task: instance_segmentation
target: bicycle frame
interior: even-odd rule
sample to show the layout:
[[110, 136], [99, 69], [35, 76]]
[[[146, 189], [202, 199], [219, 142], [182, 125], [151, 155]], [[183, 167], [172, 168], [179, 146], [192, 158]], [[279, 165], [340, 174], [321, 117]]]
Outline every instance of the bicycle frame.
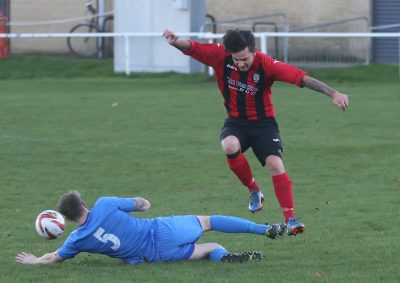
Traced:
[[[69, 37], [67, 40], [67, 44], [69, 49], [71, 53], [79, 57], [95, 57], [102, 58], [104, 54], [105, 48], [105, 42], [104, 38], [98, 38], [85, 37], [80, 39], [76, 38]], [[113, 20], [113, 15], [109, 15], [103, 18], [101, 23], [99, 22], [100, 18], [95, 7], [93, 5], [91, 0], [86, 0], [85, 5], [85, 12], [86, 22], [75, 25], [70, 31], [70, 33], [78, 32], [85, 33], [104, 32], [106, 25], [108, 21]]]

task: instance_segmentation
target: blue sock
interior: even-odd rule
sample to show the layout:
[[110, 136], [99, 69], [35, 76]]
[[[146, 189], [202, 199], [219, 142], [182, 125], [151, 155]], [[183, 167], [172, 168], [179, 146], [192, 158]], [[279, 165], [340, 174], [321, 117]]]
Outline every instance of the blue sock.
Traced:
[[222, 256], [223, 256], [228, 253], [224, 248], [218, 248], [214, 249], [209, 255], [209, 258], [213, 261], [219, 262], [220, 261], [221, 261]]
[[237, 217], [227, 216], [214, 215], [210, 217], [211, 230], [228, 233], [252, 233], [257, 234], [264, 235], [266, 231], [270, 226], [270, 225], [257, 224], [251, 221], [241, 218]]

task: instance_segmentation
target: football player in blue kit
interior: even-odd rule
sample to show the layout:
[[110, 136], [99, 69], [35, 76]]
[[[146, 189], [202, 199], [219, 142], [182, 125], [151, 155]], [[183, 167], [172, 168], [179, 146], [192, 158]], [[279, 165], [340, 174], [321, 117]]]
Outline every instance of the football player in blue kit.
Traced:
[[72, 221], [79, 225], [77, 229], [71, 233], [62, 246], [57, 250], [38, 257], [30, 253], [22, 252], [16, 256], [16, 261], [23, 264], [51, 264], [72, 258], [80, 252], [97, 253], [120, 259], [127, 263], [132, 264], [148, 262], [168, 262], [184, 260], [196, 260], [207, 258], [217, 262], [242, 262], [250, 260], [259, 261], [262, 257], [261, 252], [255, 251], [250, 251], [238, 253], [231, 253], [217, 243], [196, 243], [205, 232], [212, 230], [227, 233], [253, 233], [275, 239], [287, 233], [285, 224], [258, 224], [242, 218], [222, 215], [204, 216], [187, 215], [183, 216], [158, 217], [151, 219], [137, 218], [128, 213], [134, 211], [138, 212], [148, 210], [151, 206], [149, 201], [139, 197], [132, 198], [100, 197], [90, 211], [78, 192], [72, 191], [61, 196], [58, 205], [58, 210], [67, 220]]

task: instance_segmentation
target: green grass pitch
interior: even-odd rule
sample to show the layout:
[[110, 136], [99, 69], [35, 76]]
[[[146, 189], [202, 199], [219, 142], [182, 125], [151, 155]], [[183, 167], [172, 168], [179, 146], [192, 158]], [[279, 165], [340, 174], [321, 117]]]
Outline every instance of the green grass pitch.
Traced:
[[247, 211], [248, 194], [227, 167], [219, 142], [219, 132], [225, 117], [222, 99], [213, 80], [201, 75], [191, 76], [168, 74], [160, 75], [112, 76], [110, 62], [75, 61], [56, 59], [50, 61], [20, 58], [0, 62], [0, 185], [1, 191], [0, 208], [1, 222], [0, 243], [0, 282], [291, 282], [400, 282], [398, 259], [399, 252], [400, 154], [400, 83], [396, 78], [396, 67], [373, 66], [341, 70], [311, 70], [311, 74], [350, 96], [349, 111], [340, 111], [323, 95], [289, 85], [276, 84], [272, 90], [285, 149], [284, 158], [286, 168], [293, 181], [297, 215], [306, 226], [305, 234], [292, 238], [283, 238], [273, 241], [256, 235], [209, 232], [200, 241], [218, 242], [231, 251], [260, 250], [265, 257], [261, 262], [241, 264], [218, 264], [208, 261], [130, 266], [105, 256], [83, 254], [61, 264], [50, 266], [26, 266], [15, 263], [15, 255], [24, 250], [39, 255], [57, 249], [75, 225], [69, 223], [66, 233], [59, 239], [52, 241], [43, 240], [35, 233], [34, 220], [39, 211], [56, 208], [59, 195], [72, 189], [78, 189], [90, 207], [99, 196], [112, 195], [126, 197], [143, 196], [152, 202], [152, 210], [137, 215], [145, 218], [173, 214], [219, 214], [240, 216], [258, 222], [281, 222], [282, 218], [269, 176], [249, 150], [247, 156], [266, 198], [265, 209], [254, 215]]

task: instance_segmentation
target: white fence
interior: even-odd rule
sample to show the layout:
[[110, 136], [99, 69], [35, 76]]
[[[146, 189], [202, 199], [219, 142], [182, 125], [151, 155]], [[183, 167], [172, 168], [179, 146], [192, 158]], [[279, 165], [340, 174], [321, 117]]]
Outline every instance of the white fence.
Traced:
[[[399, 42], [399, 62], [393, 62], [399, 64], [399, 79], [400, 77], [400, 33], [341, 33], [293, 32], [256, 32], [255, 35], [260, 41], [260, 52], [268, 53], [267, 47], [268, 45], [268, 40], [272, 38], [351, 38], [358, 38], [367, 40], [371, 40], [373, 38], [396, 38]], [[145, 37], [162, 38], [162, 33], [72, 33], [20, 33], [16, 34], [11, 33], [9, 34], [0, 34], [0, 38], [57, 38], [80, 37], [114, 38], [121, 38], [124, 40], [125, 52], [125, 74], [129, 75], [131, 72], [129, 63], [130, 61], [131, 48], [129, 39], [133, 37]], [[178, 37], [197, 38], [200, 40], [205, 40], [212, 43], [215, 40], [220, 40], [224, 34], [217, 34], [206, 32], [204, 33], [177, 33]], [[370, 64], [370, 54], [366, 54], [365, 64]]]

